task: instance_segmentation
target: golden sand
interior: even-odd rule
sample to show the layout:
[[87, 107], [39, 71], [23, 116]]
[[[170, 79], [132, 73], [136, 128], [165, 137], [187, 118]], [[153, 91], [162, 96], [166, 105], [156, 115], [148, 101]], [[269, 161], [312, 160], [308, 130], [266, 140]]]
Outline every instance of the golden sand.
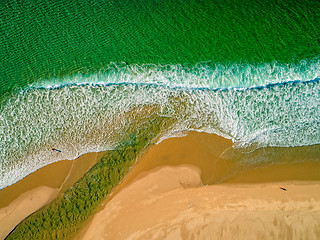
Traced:
[[[318, 228], [320, 224], [320, 161], [293, 162], [289, 164], [272, 164], [244, 167], [226, 156], [233, 150], [231, 141], [218, 136], [204, 133], [190, 132], [184, 137], [167, 139], [151, 147], [140, 157], [138, 162], [131, 172], [106, 201], [102, 209], [79, 234], [78, 239], [271, 239], [320, 239]], [[47, 166], [31, 174], [21, 181], [0, 191], [0, 239], [4, 238], [22, 219], [48, 203], [76, 181], [105, 153], [92, 153], [81, 156], [77, 161], [61, 161]], [[287, 191], [280, 190], [279, 186], [286, 187]]]
[[[126, 179], [106, 202], [104, 208], [97, 214], [93, 218], [89, 225], [79, 233], [78, 239], [218, 239], [319, 239], [320, 235], [318, 228], [320, 224], [320, 176], [319, 172], [320, 164], [315, 162], [295, 163], [284, 165], [268, 164], [259, 168], [242, 168], [231, 162], [223, 159], [223, 153], [231, 147], [231, 142], [217, 136], [208, 134], [191, 132], [185, 137], [168, 139], [149, 149], [139, 160], [137, 165]], [[217, 181], [230, 173], [230, 178], [225, 180], [224, 184], [203, 185], [204, 182]], [[279, 190], [280, 186], [285, 187], [287, 191]]]
[[100, 152], [98, 153], [91, 153], [85, 154], [74, 160], [66, 160], [57, 162], [46, 166], [32, 173], [20, 181], [4, 189], [0, 190], [0, 239], [4, 239], [18, 223], [31, 214], [49, 203], [58, 196], [58, 194], [62, 192], [66, 189], [71, 186], [89, 170], [106, 152]]
[[4, 239], [14, 228], [21, 221], [31, 214], [39, 209], [44, 206], [55, 198], [58, 194], [58, 189], [56, 189], [44, 186], [42, 186], [31, 190], [21, 195], [7, 206], [0, 209], [0, 224], [1, 228], [0, 235], [0, 239]]
[[[106, 204], [105, 208], [94, 217], [90, 225], [82, 236], [84, 240], [99, 239], [319, 239], [320, 235], [319, 227], [320, 221], [320, 182], [292, 182], [249, 184], [223, 184], [207, 186], [201, 186], [199, 171], [192, 166], [165, 167], [152, 171], [125, 188]], [[287, 191], [280, 190], [278, 186], [285, 186]]]

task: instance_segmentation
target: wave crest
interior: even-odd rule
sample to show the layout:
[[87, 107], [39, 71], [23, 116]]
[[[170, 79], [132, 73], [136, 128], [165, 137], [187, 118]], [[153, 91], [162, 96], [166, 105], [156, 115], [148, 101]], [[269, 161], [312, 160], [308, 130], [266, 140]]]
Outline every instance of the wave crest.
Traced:
[[32, 86], [37, 87], [51, 87], [65, 85], [63, 84], [77, 83], [81, 84], [86, 83], [110, 84], [121, 83], [139, 83], [163, 85], [173, 87], [198, 88], [207, 88], [214, 89], [235, 87], [238, 88], [246, 88], [260, 86], [264, 86], [270, 84], [287, 82], [296, 80], [303, 81], [308, 81], [320, 77], [320, 59], [314, 59], [312, 60], [303, 60], [296, 64], [291, 63], [287, 64], [277, 62], [255, 65], [247, 63], [221, 64], [217, 64], [211, 61], [203, 62], [193, 65], [187, 64], [183, 65], [179, 64], [173, 65], [168, 64], [164, 65], [148, 64], [139, 65], [135, 64], [117, 63], [111, 63], [106, 68], [102, 69], [99, 73], [87, 75], [81, 73], [63, 78], [44, 79], [39, 81]]
[[[64, 159], [73, 159], [87, 152], [111, 150], [126, 136], [128, 129], [142, 128], [150, 115], [166, 118], [165, 125], [159, 126], [161, 137], [185, 130], [195, 130], [218, 134], [233, 140], [237, 147], [253, 150], [260, 147], [271, 146], [285, 147], [320, 144], [320, 79], [309, 81], [303, 80], [280, 83], [268, 84], [274, 80], [264, 80], [265, 87], [253, 87], [251, 79], [261, 79], [254, 76], [250, 76], [250, 87], [232, 88], [217, 88], [223, 86], [222, 81], [217, 84], [204, 69], [201, 70], [202, 63], [192, 69], [179, 66], [160, 66], [149, 65], [124, 67], [126, 69], [115, 67], [110, 70], [86, 76], [80, 75], [62, 79], [54, 79], [39, 87], [33, 86], [21, 91], [9, 99], [1, 106], [0, 119], [0, 175], [0, 188], [10, 185], [39, 168], [50, 163]], [[248, 69], [239, 74], [231, 69], [233, 76], [245, 76], [245, 72], [252, 73]], [[317, 76], [317, 70], [315, 69], [304, 76]], [[52, 148], [60, 149], [62, 153], [54, 152]], [[225, 73], [226, 78], [232, 73]], [[289, 71], [291, 77], [296, 75]], [[238, 85], [231, 79], [232, 84]], [[215, 87], [210, 86], [214, 83]]]

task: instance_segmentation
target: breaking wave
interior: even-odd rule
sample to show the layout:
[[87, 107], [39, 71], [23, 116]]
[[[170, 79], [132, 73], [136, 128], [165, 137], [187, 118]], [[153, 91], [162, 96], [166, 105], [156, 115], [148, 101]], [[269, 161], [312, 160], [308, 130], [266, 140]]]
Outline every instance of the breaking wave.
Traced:
[[[262, 147], [270, 146], [287, 147], [320, 144], [320, 75], [319, 60], [303, 61], [296, 65], [275, 63], [256, 66], [248, 64], [221, 65], [210, 62], [200, 63], [194, 66], [172, 65], [141, 65], [113, 64], [98, 73], [90, 74], [79, 74], [59, 79], [41, 80], [25, 89], [19, 91], [2, 103], [0, 115], [0, 150], [1, 170], [0, 189], [16, 182], [32, 172], [50, 163], [65, 159], [74, 159], [83, 153], [112, 149], [123, 139], [130, 128], [142, 127], [144, 118], [151, 114], [167, 118], [170, 124], [161, 127], [161, 137], [185, 130], [195, 130], [218, 134], [233, 140], [236, 147], [251, 150]], [[61, 153], [50, 150], [54, 147], [61, 150]]]

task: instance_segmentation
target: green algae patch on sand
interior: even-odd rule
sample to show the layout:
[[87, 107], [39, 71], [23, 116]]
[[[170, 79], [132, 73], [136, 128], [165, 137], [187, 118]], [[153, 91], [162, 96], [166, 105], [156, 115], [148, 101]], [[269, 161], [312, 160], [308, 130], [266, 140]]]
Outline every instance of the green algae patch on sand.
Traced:
[[74, 238], [81, 227], [85, 224], [89, 217], [96, 213], [102, 202], [124, 178], [130, 169], [135, 163], [137, 158], [158, 136], [164, 119], [159, 117], [144, 122], [143, 129], [130, 133], [128, 138], [121, 142], [116, 149], [109, 152], [93, 167], [86, 173], [84, 177], [77, 182], [68, 190], [49, 205], [40, 210], [29, 217], [22, 222], [8, 235], [6, 239], [35, 239], [67, 239]]

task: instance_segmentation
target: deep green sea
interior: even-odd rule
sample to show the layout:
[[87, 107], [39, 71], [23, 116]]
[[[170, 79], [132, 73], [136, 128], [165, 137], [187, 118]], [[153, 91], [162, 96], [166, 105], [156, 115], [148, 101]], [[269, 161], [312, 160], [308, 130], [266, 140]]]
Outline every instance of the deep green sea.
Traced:
[[[136, 127], [136, 122], [148, 113], [168, 117], [168, 125], [161, 126], [161, 137], [165, 138], [185, 130], [195, 130], [218, 134], [233, 140], [236, 147], [249, 151], [266, 146], [281, 147], [320, 145], [320, 2], [316, 0], [294, 1], [277, 1], [229, 0], [203, 1], [199, 0], [185, 1], [90, 1], [86, 0], [56, 1], [43, 0], [7, 1], [3, 0], [0, 4], [0, 189], [14, 183], [42, 166], [64, 159], [73, 159], [87, 152], [113, 149], [126, 135], [128, 128]], [[61, 153], [52, 150], [52, 148], [61, 149]]]

